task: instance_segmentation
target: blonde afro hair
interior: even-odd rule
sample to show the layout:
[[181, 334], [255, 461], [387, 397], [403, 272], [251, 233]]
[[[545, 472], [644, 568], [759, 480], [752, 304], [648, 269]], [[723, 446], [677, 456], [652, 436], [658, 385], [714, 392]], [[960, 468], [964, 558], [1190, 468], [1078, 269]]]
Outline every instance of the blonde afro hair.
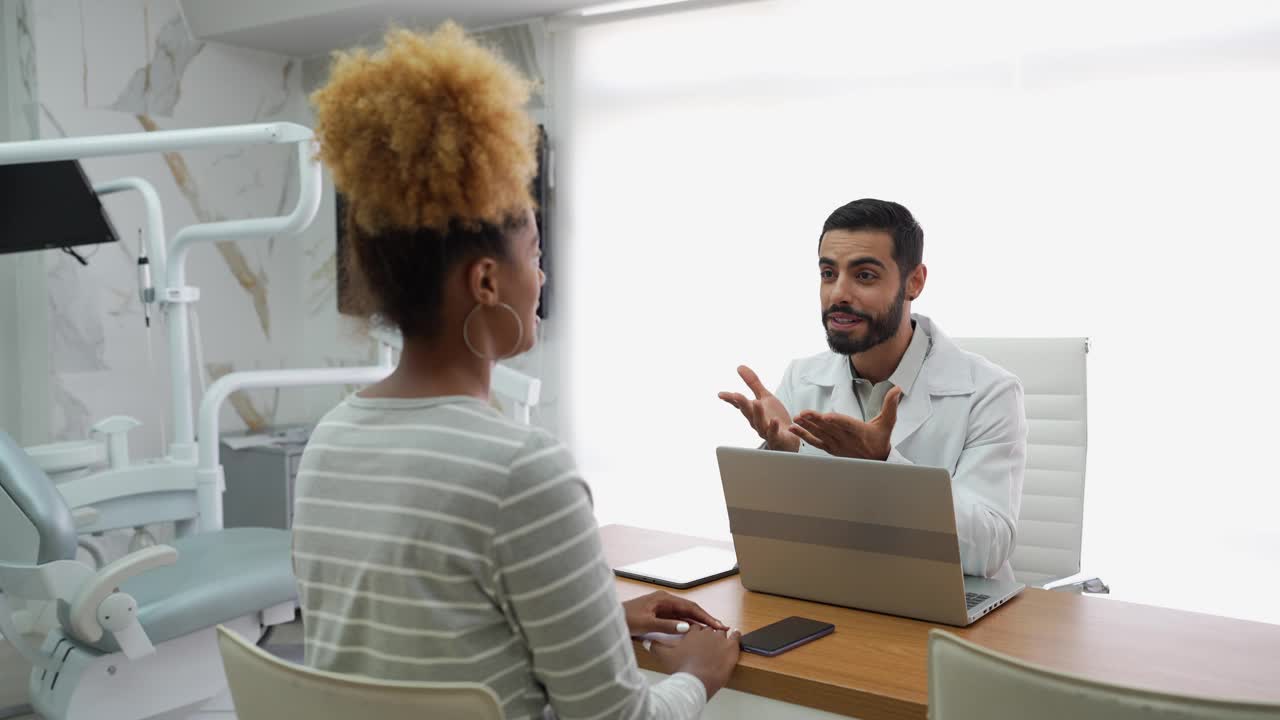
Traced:
[[387, 31], [384, 48], [373, 53], [360, 49], [336, 53], [328, 83], [310, 96], [315, 109], [320, 159], [330, 168], [336, 187], [350, 201], [350, 221], [371, 235], [390, 229], [429, 228], [445, 234], [453, 222], [469, 227], [484, 223], [499, 225], [532, 203], [529, 187], [536, 170], [534, 125], [524, 110], [532, 86], [515, 68], [465, 35], [457, 25], [449, 21], [427, 36], [400, 28]]

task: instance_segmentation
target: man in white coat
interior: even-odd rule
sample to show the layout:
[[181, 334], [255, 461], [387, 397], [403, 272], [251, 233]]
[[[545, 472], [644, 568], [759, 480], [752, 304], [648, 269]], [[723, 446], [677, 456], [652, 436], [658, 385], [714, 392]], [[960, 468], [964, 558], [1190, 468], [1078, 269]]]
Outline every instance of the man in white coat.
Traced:
[[1015, 376], [978, 356], [961, 350], [927, 317], [910, 313], [911, 304], [924, 290], [928, 270], [922, 262], [923, 231], [909, 211], [898, 203], [863, 198], [839, 208], [825, 221], [818, 249], [822, 319], [831, 351], [790, 362], [776, 394], [769, 392], [749, 367], [739, 366], [739, 373], [755, 397], [725, 391], [718, 396], [739, 409], [771, 450], [796, 452], [824, 452], [832, 455], [947, 468], [951, 475], [962, 566], [966, 574], [1013, 580], [1009, 560], [1014, 548], [1025, 466], [1027, 430], [1021, 385]]

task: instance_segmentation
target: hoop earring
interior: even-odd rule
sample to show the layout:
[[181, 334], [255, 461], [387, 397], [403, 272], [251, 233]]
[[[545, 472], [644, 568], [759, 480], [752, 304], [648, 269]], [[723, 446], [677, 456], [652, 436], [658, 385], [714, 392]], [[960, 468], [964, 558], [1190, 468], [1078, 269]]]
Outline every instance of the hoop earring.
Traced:
[[518, 314], [509, 304], [499, 302], [498, 306], [506, 310], [512, 315], [516, 322], [518, 330], [518, 335], [511, 351], [492, 360], [476, 350], [469, 338], [469, 325], [476, 312], [481, 309], [482, 304], [476, 304], [466, 317], [463, 324], [462, 335], [465, 345], [476, 357], [490, 362], [515, 356], [523, 339], [523, 323]]

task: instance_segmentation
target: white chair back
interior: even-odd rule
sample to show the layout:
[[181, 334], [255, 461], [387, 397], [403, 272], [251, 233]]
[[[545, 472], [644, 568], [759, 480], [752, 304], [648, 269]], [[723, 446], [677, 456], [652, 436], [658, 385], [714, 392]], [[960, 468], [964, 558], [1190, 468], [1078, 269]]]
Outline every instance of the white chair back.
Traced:
[[380, 720], [502, 720], [502, 714], [497, 698], [491, 690], [480, 684], [393, 682], [319, 671], [284, 661], [265, 652], [224, 627], [218, 626], [218, 641], [238, 720], [275, 720], [292, 717], [314, 720], [349, 720], [353, 718], [376, 718]]
[[502, 412], [509, 418], [525, 424], [531, 424], [531, 411], [539, 402], [541, 395], [541, 380], [501, 364], [494, 364], [491, 374], [491, 389]]
[[929, 641], [929, 719], [934, 720], [1021, 720], [1028, 717], [1043, 720], [1272, 720], [1280, 720], [1280, 705], [1181, 696], [1104, 683], [1054, 671], [1003, 655], [939, 630], [931, 630]]
[[1086, 359], [1088, 344], [1087, 338], [968, 338], [954, 340], [962, 349], [982, 356], [1017, 376], [1023, 385], [1029, 430], [1027, 463], [1022, 502], [1017, 528], [1017, 544], [1010, 563], [1019, 581], [1036, 587], [1080, 572], [1087, 443], [1087, 404]]
[[[529, 425], [532, 417], [532, 409], [537, 406], [541, 398], [541, 380], [504, 364], [494, 364], [491, 374], [492, 405], [509, 419]], [[370, 330], [370, 336], [398, 352], [403, 350], [403, 339], [398, 330], [389, 329], [376, 326]]]

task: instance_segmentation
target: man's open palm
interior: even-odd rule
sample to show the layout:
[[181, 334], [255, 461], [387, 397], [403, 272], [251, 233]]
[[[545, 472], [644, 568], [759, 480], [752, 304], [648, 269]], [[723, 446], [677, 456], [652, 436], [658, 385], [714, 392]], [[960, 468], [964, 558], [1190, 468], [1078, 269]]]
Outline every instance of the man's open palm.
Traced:
[[750, 399], [739, 393], [721, 392], [718, 397], [738, 409], [770, 449], [797, 452], [800, 445], [800, 439], [789, 429], [792, 425], [792, 419], [782, 402], [763, 385], [754, 371], [744, 365], [738, 367], [738, 373], [756, 398]]
[[897, 419], [897, 412], [902, 396], [901, 388], [894, 387], [886, 395], [881, 412], [869, 422], [864, 422], [843, 414], [806, 411], [797, 415], [790, 431], [809, 444], [834, 456], [878, 460], [887, 460], [891, 450], [891, 434]]

